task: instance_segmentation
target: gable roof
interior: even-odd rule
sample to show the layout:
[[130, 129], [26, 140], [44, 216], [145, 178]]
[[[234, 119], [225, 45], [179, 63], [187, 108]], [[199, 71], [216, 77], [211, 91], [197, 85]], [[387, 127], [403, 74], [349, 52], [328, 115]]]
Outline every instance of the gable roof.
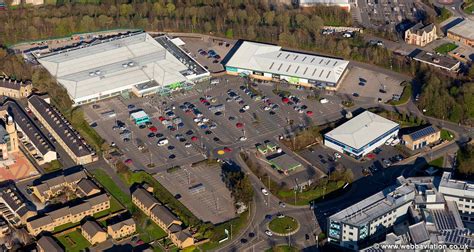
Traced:
[[153, 215], [155, 216], [163, 222], [167, 227], [171, 224], [176, 221], [180, 222], [180, 221], [169, 209], [164, 206], [160, 205], [156, 205], [156, 206], [152, 208], [151, 213], [152, 217]]
[[155, 198], [148, 192], [145, 189], [141, 188], [136, 188], [132, 195], [135, 198], [142, 204], [143, 204], [146, 209], [150, 209], [152, 207], [157, 204], [159, 204], [158, 200]]
[[86, 221], [81, 227], [82, 231], [86, 233], [91, 237], [95, 236], [97, 233], [101, 232], [105, 232], [102, 228], [97, 222], [93, 221]]
[[48, 236], [42, 236], [37, 242], [37, 246], [43, 250], [47, 252], [60, 252], [64, 251], [64, 249], [60, 247], [52, 237]]
[[424, 137], [435, 133], [439, 131], [440, 130], [430, 125], [424, 128], [418, 130], [407, 135], [414, 141], [415, 141]]

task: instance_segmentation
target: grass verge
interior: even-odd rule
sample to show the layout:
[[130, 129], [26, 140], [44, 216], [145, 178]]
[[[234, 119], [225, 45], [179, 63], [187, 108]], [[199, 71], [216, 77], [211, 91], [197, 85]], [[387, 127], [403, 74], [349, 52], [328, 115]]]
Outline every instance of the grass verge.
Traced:
[[445, 54], [446, 54], [451, 51], [457, 48], [458, 46], [456, 44], [452, 43], [445, 43], [435, 48], [434, 51], [438, 53]]
[[286, 234], [294, 231], [298, 228], [299, 224], [298, 221], [293, 218], [288, 216], [285, 216], [281, 218], [276, 218], [269, 222], [269, 229], [273, 232], [275, 232], [281, 234]]
[[96, 178], [100, 184], [114, 197], [126, 207], [129, 209], [133, 206], [132, 202], [130, 197], [118, 187], [115, 183], [104, 171], [97, 169], [92, 172], [94, 176], [95, 180]]
[[442, 129], [440, 133], [440, 138], [443, 140], [450, 141], [454, 139], [454, 134], [451, 132], [445, 129]]
[[428, 163], [428, 165], [433, 167], [436, 168], [442, 168], [444, 163], [444, 157], [442, 156]]
[[58, 240], [63, 246], [68, 251], [73, 252], [77, 252], [82, 251], [91, 246], [91, 245], [82, 235], [78, 229], [74, 231], [61, 236], [57, 237]]
[[408, 84], [405, 85], [401, 96], [399, 100], [397, 101], [394, 100], [390, 101], [390, 104], [395, 106], [404, 104], [408, 102], [412, 95], [412, 85], [408, 83]]

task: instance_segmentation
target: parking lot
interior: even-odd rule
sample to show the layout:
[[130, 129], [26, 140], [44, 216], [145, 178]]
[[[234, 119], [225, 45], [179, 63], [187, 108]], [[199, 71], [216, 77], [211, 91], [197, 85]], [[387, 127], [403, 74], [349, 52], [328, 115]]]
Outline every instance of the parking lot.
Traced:
[[421, 5], [412, 0], [369, 0], [365, 1], [358, 1], [358, 8], [362, 17], [361, 16], [362, 25], [375, 28], [385, 29], [392, 32], [398, 24], [405, 20], [417, 20], [417, 16], [423, 11]]
[[219, 165], [210, 166], [204, 164], [193, 167], [189, 166], [185, 166], [172, 172], [162, 172], [155, 175], [154, 177], [174, 195], [178, 195], [179, 200], [200, 219], [206, 222], [209, 221], [214, 224], [224, 222], [235, 217], [236, 213], [230, 192], [220, 178], [221, 170]]
[[375, 154], [373, 159], [365, 158], [361, 160], [356, 160], [344, 154], [340, 154], [341, 158], [335, 158], [335, 151], [320, 144], [306, 149], [300, 152], [300, 155], [315, 166], [319, 167], [327, 174], [332, 171], [340, 164], [347, 168], [351, 169], [354, 175], [354, 181], [364, 176], [370, 175], [374, 173], [380, 172], [389, 167], [395, 164], [401, 160], [396, 160], [396, 156], [400, 155], [404, 158], [407, 158], [396, 148], [389, 145], [381, 145], [374, 154]]
[[[215, 39], [204, 37], [200, 38], [196, 37], [180, 37], [185, 44], [183, 48], [190, 53], [190, 55], [211, 72], [220, 72], [224, 70], [223, 65], [219, 62], [225, 57], [232, 47], [236, 41], [231, 40]], [[209, 53], [212, 49], [219, 57], [213, 57]]]
[[386, 102], [392, 99], [393, 95], [401, 95], [403, 88], [401, 85], [402, 80], [396, 79], [390, 76], [377, 72], [353, 66], [352, 66], [349, 72], [339, 87], [338, 92], [346, 95], [352, 99], [359, 97], [365, 97], [372, 98], [376, 100], [381, 99], [380, 102]]
[[[151, 106], [146, 99], [134, 100], [126, 100], [119, 98], [114, 98], [99, 102], [93, 105], [87, 105], [85, 108], [86, 116], [90, 122], [95, 122], [95, 129], [111, 146], [116, 146], [125, 153], [123, 161], [132, 168], [145, 170], [149, 169], [148, 164], [153, 163], [156, 167], [165, 169], [170, 167], [199, 161], [205, 158], [199, 138], [193, 134], [185, 134], [191, 128], [184, 123], [176, 123], [172, 132], [159, 120], [160, 116], [165, 116], [164, 111], [160, 111], [157, 107]], [[140, 128], [131, 121], [129, 115], [129, 110], [143, 109], [149, 116], [151, 120], [151, 124], [146, 127]], [[165, 137], [168, 143], [158, 146], [158, 142]], [[110, 116], [110, 111], [114, 111], [115, 116]]]

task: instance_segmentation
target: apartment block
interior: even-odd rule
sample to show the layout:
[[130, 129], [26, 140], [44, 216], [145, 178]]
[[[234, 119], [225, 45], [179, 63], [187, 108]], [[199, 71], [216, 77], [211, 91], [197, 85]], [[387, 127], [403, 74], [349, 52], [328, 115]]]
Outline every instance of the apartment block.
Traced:
[[452, 174], [448, 172], [444, 172], [442, 176], [441, 181], [439, 187], [439, 191], [444, 195], [445, 199], [455, 202], [459, 211], [462, 221], [473, 223], [474, 221], [474, 184], [464, 181], [452, 179]]
[[136, 225], [135, 221], [131, 218], [129, 218], [113, 224], [112, 225], [108, 225], [107, 230], [108, 235], [114, 239], [115, 240], [119, 240], [125, 237], [126, 237], [130, 236], [136, 232]]
[[64, 149], [67, 153], [78, 165], [91, 163], [98, 160], [98, 157], [95, 152], [72, 126], [68, 120], [61, 114], [59, 110], [37, 95], [32, 95], [28, 100], [28, 106], [33, 113]]
[[[88, 180], [86, 173], [82, 170], [71, 172], [67, 169], [63, 174], [47, 179], [37, 182], [31, 186], [32, 192], [42, 203], [44, 203], [60, 194], [66, 190], [76, 191], [78, 185], [81, 181]], [[80, 183], [85, 188], [84, 182]], [[89, 190], [88, 188], [84, 190]], [[95, 186], [97, 189], [98, 190], [97, 186]]]
[[97, 213], [104, 211], [110, 208], [110, 201], [109, 197], [105, 194], [101, 194], [88, 199], [74, 206], [66, 206], [50, 212], [45, 213], [42, 217], [37, 217], [33, 219], [27, 221], [26, 227], [30, 234], [35, 236], [39, 234], [44, 231], [48, 231], [51, 232], [57, 227], [67, 223], [73, 223], [80, 222], [83, 218], [88, 216], [92, 216]]
[[107, 240], [107, 234], [97, 222], [93, 221], [86, 221], [81, 227], [81, 233], [84, 237], [87, 240], [93, 245], [100, 243], [101, 243]]

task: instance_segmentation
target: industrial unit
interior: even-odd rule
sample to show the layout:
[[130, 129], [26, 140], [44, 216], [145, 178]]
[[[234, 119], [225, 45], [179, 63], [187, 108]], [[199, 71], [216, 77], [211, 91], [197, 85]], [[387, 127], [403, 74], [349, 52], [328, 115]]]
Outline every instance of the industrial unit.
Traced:
[[333, 149], [339, 152], [347, 154], [357, 159], [361, 158], [372, 151], [376, 148], [384, 144], [388, 139], [397, 137], [400, 126], [398, 124], [380, 116], [368, 111], [364, 111], [364, 112], [329, 132], [324, 135], [324, 145]]
[[235, 75], [245, 75], [256, 79], [281, 81], [282, 80], [287, 81], [288, 83], [311, 87], [317, 87], [329, 89], [336, 89], [346, 73], [349, 62], [344, 60], [284, 50], [280, 46], [246, 41], [239, 41], [235, 47], [235, 51], [225, 64], [226, 74]]
[[167, 94], [173, 91], [193, 86], [195, 81], [210, 76], [209, 72], [173, 43], [165, 36], [154, 38], [146, 33], [138, 32], [97, 41], [84, 45], [36, 56], [40, 64], [48, 70], [67, 91], [75, 106], [118, 95], [126, 95], [131, 92], [140, 97], [145, 95], [158, 93]]

